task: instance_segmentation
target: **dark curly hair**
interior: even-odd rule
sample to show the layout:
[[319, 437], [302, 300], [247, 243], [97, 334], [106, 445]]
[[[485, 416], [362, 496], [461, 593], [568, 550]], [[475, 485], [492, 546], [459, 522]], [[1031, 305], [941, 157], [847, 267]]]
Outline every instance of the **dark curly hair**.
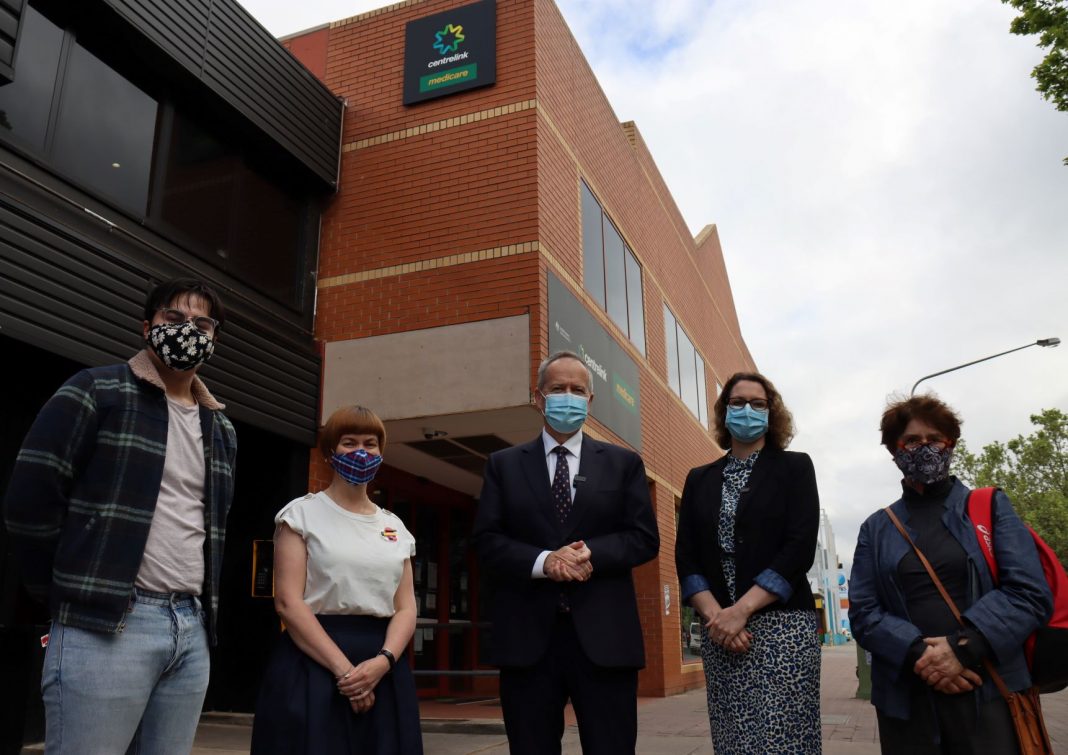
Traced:
[[727, 381], [714, 404], [714, 438], [721, 448], [728, 449], [731, 444], [732, 438], [725, 424], [728, 400], [735, 385], [741, 381], [749, 381], [759, 383], [764, 388], [769, 404], [769, 422], [765, 440], [766, 444], [774, 448], [785, 449], [789, 444], [795, 433], [792, 414], [785, 406], [781, 396], [769, 379], [759, 373], [739, 372], [731, 376]]
[[893, 454], [897, 449], [897, 444], [909, 422], [915, 419], [925, 422], [944, 434], [955, 446], [961, 435], [960, 428], [962, 421], [957, 413], [945, 403], [931, 394], [925, 394], [904, 399], [891, 397], [880, 423], [881, 443]]

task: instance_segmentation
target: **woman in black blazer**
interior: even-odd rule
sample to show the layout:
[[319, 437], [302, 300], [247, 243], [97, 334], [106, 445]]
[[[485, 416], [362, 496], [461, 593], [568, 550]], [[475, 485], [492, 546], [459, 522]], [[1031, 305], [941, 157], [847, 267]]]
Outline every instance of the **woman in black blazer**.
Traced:
[[757, 373], [737, 373], [728, 380], [715, 405], [715, 440], [730, 452], [715, 462], [691, 470], [685, 483], [676, 538], [676, 563], [684, 600], [703, 618], [702, 647], [712, 739], [717, 755], [764, 753], [819, 753], [821, 749], [819, 706], [820, 651], [814, 601], [806, 576], [815, 556], [819, 523], [819, 500], [813, 465], [807, 454], [784, 451], [793, 435], [792, 417], [771, 382]]

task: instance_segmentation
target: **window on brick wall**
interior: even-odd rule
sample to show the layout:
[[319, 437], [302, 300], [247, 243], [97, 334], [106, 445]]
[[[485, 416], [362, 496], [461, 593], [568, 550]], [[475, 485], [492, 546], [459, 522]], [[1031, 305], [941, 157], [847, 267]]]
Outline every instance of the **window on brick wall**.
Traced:
[[709, 427], [708, 406], [704, 362], [675, 316], [665, 303], [664, 310], [666, 353], [666, 368], [668, 384], [706, 429]]
[[665, 335], [667, 370], [667, 380], [670, 387], [677, 395], [681, 395], [677, 338], [677, 321], [665, 303], [664, 308]]
[[583, 245], [583, 282], [585, 288], [642, 354], [645, 355], [645, 336], [643, 312], [643, 293], [640, 264], [585, 182], [580, 181], [581, 194]]

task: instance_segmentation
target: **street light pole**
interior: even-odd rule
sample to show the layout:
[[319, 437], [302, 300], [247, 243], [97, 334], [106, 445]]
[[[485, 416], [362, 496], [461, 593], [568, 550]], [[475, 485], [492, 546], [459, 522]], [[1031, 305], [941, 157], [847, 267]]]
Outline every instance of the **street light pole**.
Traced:
[[1034, 342], [989, 356], [963, 364], [930, 374], [922, 377], [914, 383], [910, 392], [910, 397], [914, 395], [916, 388], [920, 383], [929, 378], [945, 374], [954, 371], [1007, 354], [1033, 346], [1050, 347], [1056, 347], [1060, 342], [1060, 338], [1052, 338], [1040, 339]]

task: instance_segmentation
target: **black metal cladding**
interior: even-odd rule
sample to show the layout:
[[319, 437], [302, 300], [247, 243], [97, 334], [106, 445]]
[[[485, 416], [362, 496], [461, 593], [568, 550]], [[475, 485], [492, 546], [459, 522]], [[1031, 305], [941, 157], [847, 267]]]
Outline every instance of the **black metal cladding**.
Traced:
[[0, 0], [0, 85], [11, 81], [13, 77], [13, 68], [20, 21], [25, 0]]
[[[255, 125], [331, 187], [336, 189], [343, 104], [234, 0], [102, 0], [167, 55]], [[0, 0], [0, 5], [14, 0]]]
[[143, 239], [108, 224], [27, 175], [7, 168], [0, 170], [0, 333], [91, 366], [125, 361], [141, 347], [142, 307], [146, 292], [159, 280], [182, 275], [197, 275], [219, 289], [228, 311], [216, 354], [200, 373], [232, 417], [306, 445], [314, 445], [317, 422], [320, 359], [306, 333], [285, 323], [263, 306], [176, 249], [156, 248], [147, 233]]

